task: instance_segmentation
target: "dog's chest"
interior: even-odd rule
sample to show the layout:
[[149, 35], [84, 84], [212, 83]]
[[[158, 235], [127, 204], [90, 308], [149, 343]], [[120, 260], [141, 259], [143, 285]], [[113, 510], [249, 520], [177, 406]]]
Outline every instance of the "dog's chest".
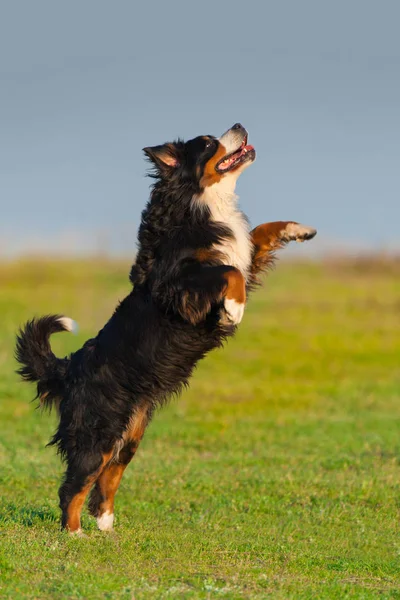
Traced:
[[207, 203], [211, 214], [211, 220], [216, 223], [220, 223], [229, 228], [232, 233], [232, 237], [225, 239], [213, 247], [221, 253], [224, 264], [233, 266], [239, 269], [246, 279], [249, 273], [252, 255], [252, 245], [250, 237], [249, 224], [244, 214], [238, 209], [235, 195], [216, 197], [210, 196]]

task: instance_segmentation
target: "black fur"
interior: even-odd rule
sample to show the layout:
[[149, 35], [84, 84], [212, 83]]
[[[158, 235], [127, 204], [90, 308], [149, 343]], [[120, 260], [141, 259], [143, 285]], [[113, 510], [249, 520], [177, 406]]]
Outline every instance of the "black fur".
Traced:
[[[63, 391], [63, 379], [66, 373], [69, 363], [68, 359], [59, 359], [52, 353], [49, 342], [49, 335], [67, 330], [60, 321], [61, 315], [51, 315], [29, 321], [17, 336], [15, 357], [22, 366], [17, 372], [26, 382], [37, 382], [37, 397], [41, 397], [43, 405], [51, 408], [52, 399], [61, 395]], [[49, 390], [53, 392], [48, 395]]]
[[[121, 439], [136, 408], [146, 403], [150, 417], [154, 409], [187, 384], [195, 365], [208, 351], [221, 345], [226, 338], [234, 333], [235, 326], [221, 323], [221, 309], [226, 281], [224, 276], [232, 267], [222, 265], [214, 258], [199, 263], [196, 252], [232, 235], [229, 228], [211, 222], [208, 210], [194, 209], [193, 196], [201, 192], [200, 181], [204, 166], [217, 150], [217, 142], [211, 136], [144, 150], [154, 166], [156, 180], [139, 229], [139, 250], [130, 277], [134, 287], [96, 337], [86, 342], [82, 348], [66, 358], [57, 359], [51, 351], [48, 340], [51, 333], [64, 330], [56, 316], [30, 321], [20, 333], [17, 342], [16, 358], [22, 365], [18, 372], [26, 381], [37, 381], [37, 393], [46, 405], [59, 404], [60, 423], [50, 443], [55, 444], [68, 465], [64, 482], [60, 489], [60, 505], [63, 511], [63, 526], [67, 524], [67, 510], [72, 498], [81, 490], [92, 474], [97, 472], [105, 455], [113, 450]], [[96, 514], [100, 492], [94, 487], [90, 506], [92, 514]], [[175, 163], [171, 168], [163, 160], [166, 154]]]

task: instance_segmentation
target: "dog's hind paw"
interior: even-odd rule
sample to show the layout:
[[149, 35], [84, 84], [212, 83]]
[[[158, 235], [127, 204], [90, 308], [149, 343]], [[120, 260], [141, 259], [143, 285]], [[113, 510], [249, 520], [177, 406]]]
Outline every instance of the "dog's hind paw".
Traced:
[[105, 511], [103, 514], [97, 517], [97, 522], [98, 528], [102, 531], [113, 531], [114, 514], [109, 512], [110, 511]]

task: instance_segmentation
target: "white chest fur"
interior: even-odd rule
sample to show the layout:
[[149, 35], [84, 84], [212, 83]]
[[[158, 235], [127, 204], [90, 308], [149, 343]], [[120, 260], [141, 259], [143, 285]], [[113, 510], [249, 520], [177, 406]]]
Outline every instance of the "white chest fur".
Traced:
[[214, 222], [223, 224], [232, 231], [232, 237], [215, 246], [223, 255], [224, 264], [233, 266], [239, 269], [245, 278], [247, 278], [250, 267], [252, 255], [252, 245], [250, 237], [249, 223], [244, 215], [238, 208], [237, 203], [238, 198], [232, 190], [223, 186], [221, 181], [205, 189], [199, 201], [207, 205], [211, 214], [211, 218]]

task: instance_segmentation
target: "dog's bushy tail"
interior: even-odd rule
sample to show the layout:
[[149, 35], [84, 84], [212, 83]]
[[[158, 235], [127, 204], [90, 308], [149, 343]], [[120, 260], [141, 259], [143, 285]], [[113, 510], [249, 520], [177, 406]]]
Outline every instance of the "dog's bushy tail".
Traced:
[[33, 319], [27, 322], [17, 335], [15, 358], [22, 365], [16, 372], [27, 382], [37, 382], [37, 395], [40, 399], [42, 405], [51, 408], [54, 402], [58, 401], [63, 388], [63, 379], [69, 362], [67, 358], [59, 359], [53, 353], [50, 346], [49, 339], [51, 334], [64, 331], [77, 331], [77, 324], [72, 319], [58, 315], [49, 315], [41, 318]]

